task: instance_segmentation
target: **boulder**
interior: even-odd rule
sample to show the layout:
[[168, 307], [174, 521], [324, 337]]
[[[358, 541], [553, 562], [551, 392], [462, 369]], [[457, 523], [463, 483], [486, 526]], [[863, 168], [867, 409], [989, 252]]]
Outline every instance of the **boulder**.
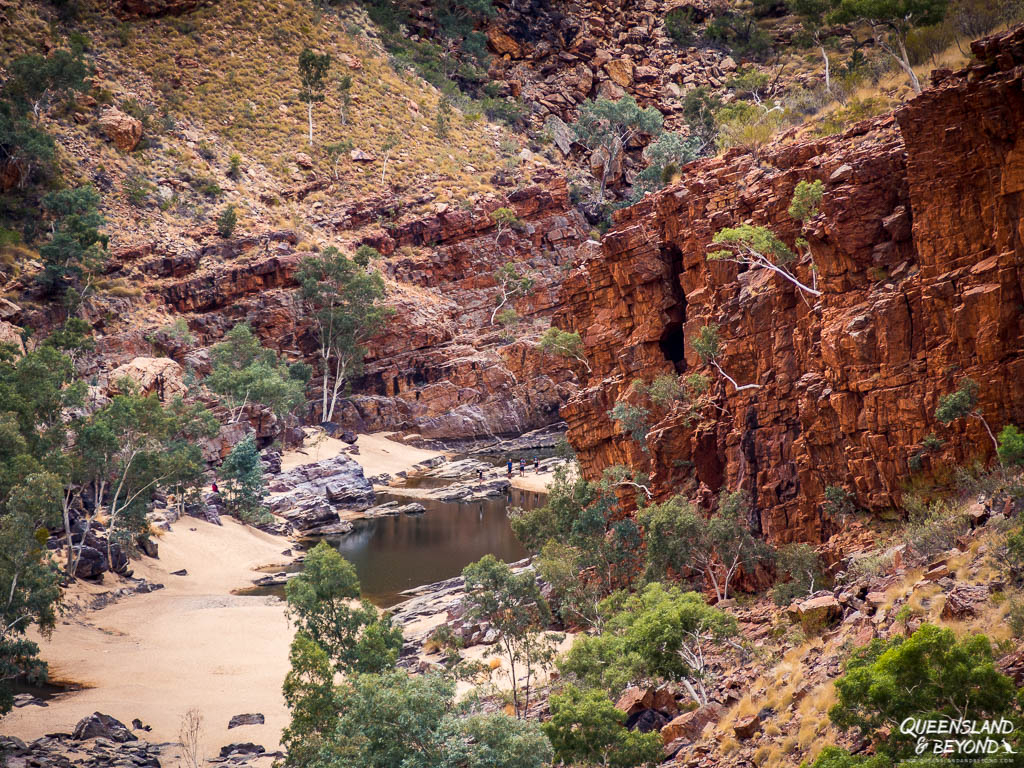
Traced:
[[746, 718], [737, 721], [733, 728], [734, 733], [737, 739], [744, 740], [751, 738], [761, 727], [761, 719], [759, 714], [754, 714]]
[[678, 739], [683, 738], [693, 740], [697, 737], [708, 723], [717, 722], [724, 713], [724, 708], [718, 704], [713, 702], [703, 707], [681, 714], [670, 721], [661, 729], [662, 742], [666, 745]]
[[248, 713], [246, 714], [239, 714], [231, 717], [228, 725], [228, 729], [232, 729], [244, 725], [261, 725], [265, 723], [265, 716], [261, 713]]
[[647, 733], [654, 731], [659, 731], [668, 723], [669, 719], [665, 714], [655, 709], [642, 709], [626, 719], [625, 725], [627, 729]]
[[252, 743], [234, 743], [221, 747], [220, 752], [220, 757], [225, 758], [238, 755], [256, 755], [266, 753], [265, 747]]
[[603, 68], [613, 82], [624, 88], [628, 87], [633, 83], [634, 75], [634, 65], [628, 58], [612, 59], [606, 63]]
[[111, 716], [98, 712], [94, 713], [80, 720], [73, 731], [73, 738], [80, 741], [99, 737], [118, 743], [124, 743], [137, 740], [136, 736], [122, 723]]
[[[801, 601], [795, 604], [795, 611], [802, 629], [808, 634], [815, 634], [830, 626], [842, 618], [842, 607], [838, 600], [831, 594], [826, 594]], [[788, 612], [792, 615], [792, 605]]]
[[139, 389], [142, 395], [162, 394], [163, 400], [168, 402], [178, 395], [184, 396], [187, 392], [187, 388], [183, 381], [183, 369], [178, 363], [169, 358], [137, 357], [113, 370], [109, 375], [108, 394], [123, 394], [121, 383], [125, 378], [131, 380]]
[[142, 137], [143, 127], [141, 121], [122, 112], [116, 108], [110, 107], [99, 118], [97, 124], [100, 130], [122, 151], [129, 152], [135, 149]]
[[500, 56], [508, 55], [511, 58], [521, 58], [523, 54], [522, 46], [514, 39], [497, 26], [493, 26], [487, 29], [486, 33], [489, 46]]

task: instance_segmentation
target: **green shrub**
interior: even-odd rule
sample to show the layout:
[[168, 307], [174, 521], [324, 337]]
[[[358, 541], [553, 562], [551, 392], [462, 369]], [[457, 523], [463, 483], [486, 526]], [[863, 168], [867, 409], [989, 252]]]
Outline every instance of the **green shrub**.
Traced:
[[1016, 425], [1008, 424], [998, 434], [998, 455], [1002, 463], [1007, 466], [1013, 466], [1024, 465], [1024, 433]]
[[230, 204], [223, 209], [216, 222], [218, 234], [223, 238], [230, 238], [234, 232], [237, 222], [237, 216], [235, 204]]
[[678, 45], [682, 47], [690, 46], [694, 42], [696, 35], [696, 26], [693, 8], [689, 7], [677, 7], [669, 11], [665, 16], [664, 24], [666, 34]]

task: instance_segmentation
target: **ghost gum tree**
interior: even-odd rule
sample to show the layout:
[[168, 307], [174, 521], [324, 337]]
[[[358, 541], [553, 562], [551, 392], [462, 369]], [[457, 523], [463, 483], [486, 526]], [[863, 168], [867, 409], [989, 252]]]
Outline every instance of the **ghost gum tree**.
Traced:
[[381, 304], [385, 291], [383, 280], [379, 273], [357, 263], [332, 246], [320, 254], [306, 257], [300, 265], [297, 276], [303, 301], [314, 323], [322, 381], [321, 404], [323, 421], [332, 421], [339, 396], [350, 379], [361, 370], [368, 340], [383, 330], [394, 310]]

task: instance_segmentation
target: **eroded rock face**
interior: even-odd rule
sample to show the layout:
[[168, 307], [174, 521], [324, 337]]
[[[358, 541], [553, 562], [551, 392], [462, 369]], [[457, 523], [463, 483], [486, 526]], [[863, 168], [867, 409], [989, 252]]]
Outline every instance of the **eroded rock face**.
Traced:
[[[940, 76], [941, 82], [891, 116], [860, 123], [838, 137], [789, 145], [762, 153], [760, 161], [739, 152], [688, 166], [682, 182], [621, 213], [602, 245], [566, 282], [563, 323], [582, 332], [593, 372], [589, 385], [562, 410], [585, 474], [594, 477], [611, 464], [628, 464], [649, 473], [659, 498], [684, 490], [709, 502], [720, 488], [746, 488], [755, 500], [750, 525], [773, 541], [823, 540], [839, 526], [822, 511], [825, 486], [840, 485], [855, 493], [858, 505], [877, 511], [898, 503], [912, 456], [925, 473], [936, 463], [990, 457], [994, 449], [978, 419], [960, 420], [947, 429], [933, 418], [938, 399], [968, 375], [981, 385], [980, 407], [994, 428], [1024, 421], [1024, 324], [1021, 315], [1024, 253], [1019, 234], [1018, 198], [1024, 187], [1024, 146], [1022, 72], [1024, 29], [978, 44], [987, 64]], [[719, 229], [745, 222], [769, 226], [791, 245], [800, 234], [811, 242], [820, 300], [765, 271], [706, 261], [709, 243]], [[696, 371], [711, 375], [717, 405], [699, 426], [688, 422], [681, 411], [653, 410], [647, 454], [606, 415], [619, 398], [641, 403], [628, 388], [633, 379]], [[741, 384], [757, 382], [761, 388], [737, 391], [701, 362], [691, 343], [702, 325], [719, 325], [722, 368]], [[786, 210], [797, 182], [817, 179], [826, 185], [821, 212], [803, 232]], [[922, 453], [922, 440], [932, 432], [946, 441], [939, 454]], [[794, 267], [806, 285], [815, 280], [806, 257]]]

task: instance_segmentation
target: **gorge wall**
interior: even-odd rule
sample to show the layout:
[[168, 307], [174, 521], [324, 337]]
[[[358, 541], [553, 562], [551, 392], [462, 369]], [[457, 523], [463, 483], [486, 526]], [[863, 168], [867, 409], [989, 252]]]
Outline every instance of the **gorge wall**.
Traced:
[[[947, 428], [934, 419], [937, 401], [968, 375], [980, 384], [980, 408], [994, 429], [1024, 421], [1024, 252], [1021, 240], [1021, 192], [1024, 188], [1024, 28], [974, 43], [975, 63], [964, 71], [934, 73], [933, 86], [893, 115], [860, 123], [839, 136], [764, 149], [758, 157], [737, 151], [685, 167], [682, 181], [620, 213], [614, 227], [566, 282], [559, 323], [581, 331], [593, 371], [590, 381], [563, 409], [584, 473], [593, 477], [612, 464], [625, 464], [649, 474], [656, 496], [663, 499], [689, 484], [707, 503], [720, 488], [746, 488], [754, 501], [753, 521], [771, 541], [822, 540], [836, 529], [821, 508], [826, 485], [845, 486], [864, 508], [879, 511], [898, 503], [916, 465], [925, 476], [945, 465], [993, 456], [993, 446], [978, 419], [960, 420]], [[744, 222], [769, 226], [791, 245], [801, 234], [810, 242], [821, 298], [811, 297], [768, 272], [705, 259], [716, 231]], [[717, 408], [699, 425], [690, 425], [680, 405], [653, 413], [645, 450], [607, 416], [618, 399], [643, 404], [631, 381], [700, 369], [712, 376]], [[738, 392], [702, 364], [691, 343], [699, 328], [712, 323], [720, 325], [722, 368], [742, 384], [756, 381], [761, 387]], [[826, 183], [822, 209], [803, 232], [786, 210], [797, 182], [816, 179]], [[922, 454], [922, 440], [932, 432], [945, 441], [940, 451]], [[795, 268], [802, 282], [813, 280], [806, 256]]]
[[[565, 180], [553, 177], [470, 208], [440, 205], [432, 215], [390, 224], [385, 213], [364, 200], [326, 216], [321, 226], [378, 248], [383, 257], [375, 262], [387, 285], [387, 303], [396, 311], [382, 335], [369, 341], [363, 374], [351, 382], [353, 394], [340, 403], [333, 421], [346, 428], [364, 431], [391, 430], [417, 433], [427, 438], [464, 439], [522, 432], [558, 422], [559, 409], [578, 384], [572, 366], [539, 351], [535, 340], [549, 325], [561, 281], [588, 232], [582, 217], [570, 204]], [[139, 296], [106, 309], [106, 314], [135, 317], [126, 327], [111, 328], [100, 338], [91, 374], [105, 380], [113, 369], [139, 358], [166, 357], [202, 375], [209, 373], [209, 347], [238, 322], [247, 322], [264, 342], [290, 359], [304, 358], [315, 364], [317, 344], [308, 314], [301, 305], [295, 273], [309, 249], [294, 230], [268, 230], [225, 240], [204, 229], [184, 237], [145, 242], [116, 250], [105, 275], [139, 287]], [[498, 300], [494, 272], [509, 261], [534, 279], [532, 291], [512, 301], [520, 319], [509, 329], [490, 319]], [[39, 328], [54, 324], [56, 314], [45, 308], [19, 310], [14, 321]], [[490, 215], [499, 205], [513, 209], [518, 222], [499, 231]], [[192, 338], [175, 335], [161, 318], [184, 318]], [[308, 412], [300, 414], [308, 424], [320, 420], [319, 397], [311, 396]], [[269, 422], [256, 432], [265, 443], [277, 436], [276, 427]], [[97, 312], [92, 322], [102, 328], [105, 316]]]

